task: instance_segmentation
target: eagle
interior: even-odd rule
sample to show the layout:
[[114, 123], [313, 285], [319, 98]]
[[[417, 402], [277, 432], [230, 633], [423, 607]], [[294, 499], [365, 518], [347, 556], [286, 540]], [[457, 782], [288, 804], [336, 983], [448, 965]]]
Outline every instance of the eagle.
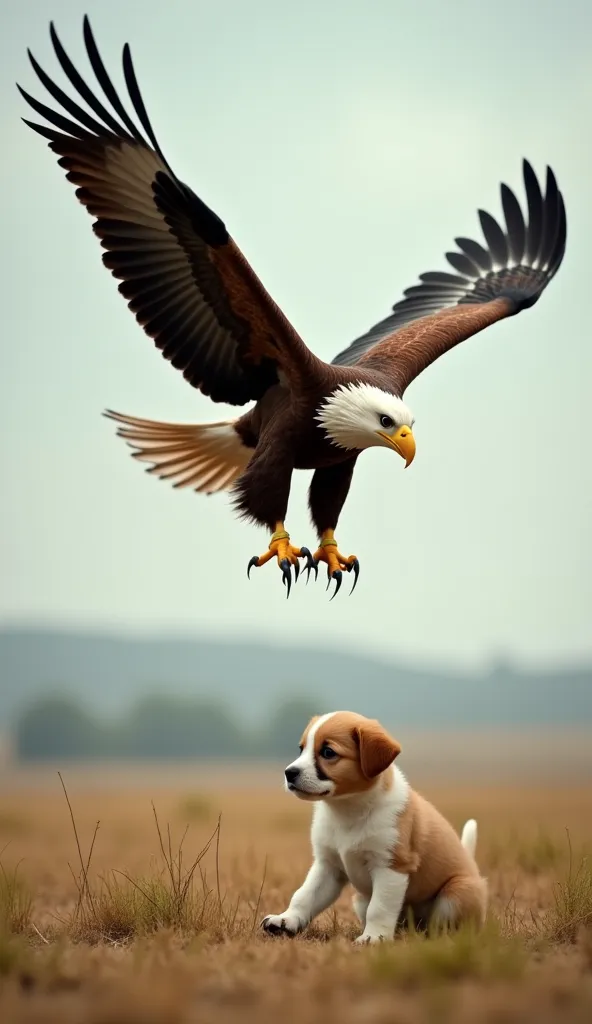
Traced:
[[[158, 422], [106, 410], [137, 461], [149, 464], [146, 470], [180, 487], [208, 494], [230, 490], [235, 514], [270, 531], [266, 552], [249, 560], [247, 573], [275, 558], [288, 596], [302, 563], [308, 578], [323, 562], [335, 597], [345, 572], [353, 574], [353, 592], [359, 576], [359, 558], [341, 553], [335, 533], [360, 453], [377, 445], [397, 454], [408, 468], [415, 457], [414, 415], [404, 399], [407, 388], [428, 366], [454, 346], [498, 322], [534, 305], [562, 263], [566, 242], [566, 209], [552, 169], [547, 167], [544, 193], [530, 162], [523, 160], [527, 216], [509, 186], [500, 184], [504, 227], [485, 211], [477, 211], [486, 245], [465, 237], [455, 238], [457, 250], [445, 253], [454, 273], [438, 271], [422, 273], [388, 314], [327, 363], [312, 352], [265, 289], [221, 219], [190, 187], [178, 179], [159, 146], [140, 92], [128, 43], [122, 49], [123, 76], [135, 119], [125, 107], [102, 60], [87, 16], [82, 22], [85, 47], [101, 96], [77, 70], [50, 23], [50, 36], [58, 63], [86, 109], [53, 81], [28, 50], [33, 70], [57, 106], [49, 107], [18, 87], [23, 98], [48, 125], [22, 120], [45, 139], [94, 222], [93, 229], [105, 251], [102, 257], [140, 326], [189, 384], [216, 403], [250, 407], [235, 418], [204, 424]], [[294, 545], [285, 525], [293, 471], [313, 470], [308, 497], [310, 516], [319, 540], [315, 551]]]

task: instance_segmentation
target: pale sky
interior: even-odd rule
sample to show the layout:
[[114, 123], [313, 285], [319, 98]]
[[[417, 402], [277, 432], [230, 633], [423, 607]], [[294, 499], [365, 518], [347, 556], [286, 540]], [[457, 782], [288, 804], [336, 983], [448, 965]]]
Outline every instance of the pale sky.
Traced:
[[[141, 5], [112, 0], [11, 0], [0, 14], [2, 343], [0, 349], [0, 426], [2, 441], [2, 498], [0, 518], [0, 619], [153, 631], [170, 630], [360, 648], [417, 661], [479, 666], [501, 650], [521, 662], [575, 661], [592, 656], [592, 480], [590, 396], [592, 353], [588, 309], [592, 287], [591, 7], [575, 0], [366, 2], [146, 0]], [[141, 88], [158, 138], [175, 171], [221, 216], [272, 295], [313, 350], [326, 360], [382, 316], [424, 270], [450, 269], [443, 258], [458, 234], [481, 239], [477, 207], [500, 215], [499, 182], [505, 179], [523, 202], [521, 159], [526, 155], [541, 178], [551, 163], [567, 205], [568, 241], [564, 264], [536, 307], [464, 343], [427, 370], [405, 394], [416, 418], [417, 457], [410, 470], [383, 448], [364, 453], [336, 534], [342, 549], [361, 558], [360, 582], [350, 599], [348, 580], [331, 605], [323, 582], [295, 587], [287, 603], [274, 562], [246, 578], [247, 561], [268, 546], [265, 532], [234, 520], [227, 497], [178, 492], [143, 473], [101, 412], [106, 406], [148, 418], [200, 422], [237, 414], [193, 391], [140, 330], [102, 262], [90, 220], [44, 142], [19, 121], [32, 115], [13, 83], [51, 103], [28, 64], [26, 46], [62, 87], [65, 81], [48, 40], [51, 17], [68, 52], [86, 76], [81, 26], [88, 12], [103, 59], [118, 84], [122, 43], [129, 40]], [[305, 502], [309, 473], [297, 473], [287, 523], [295, 544], [315, 545]]]

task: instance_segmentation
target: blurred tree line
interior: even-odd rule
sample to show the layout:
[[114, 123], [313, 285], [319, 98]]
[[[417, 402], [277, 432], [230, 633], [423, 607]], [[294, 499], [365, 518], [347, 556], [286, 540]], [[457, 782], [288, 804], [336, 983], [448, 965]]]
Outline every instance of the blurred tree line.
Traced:
[[292, 700], [279, 706], [259, 728], [249, 728], [235, 718], [226, 706], [211, 700], [194, 700], [162, 696], [152, 696], [139, 701], [124, 718], [112, 722], [99, 720], [70, 698], [55, 697], [38, 700], [21, 715], [14, 730], [15, 754], [21, 761], [126, 759], [167, 760], [196, 758], [214, 760], [219, 758], [288, 759], [296, 755], [300, 736], [309, 718], [320, 711], [311, 699]]

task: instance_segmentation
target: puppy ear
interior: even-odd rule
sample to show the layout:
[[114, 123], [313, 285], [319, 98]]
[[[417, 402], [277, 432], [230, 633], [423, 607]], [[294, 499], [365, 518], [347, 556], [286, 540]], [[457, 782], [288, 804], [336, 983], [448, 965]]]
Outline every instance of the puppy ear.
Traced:
[[374, 778], [384, 771], [390, 766], [401, 751], [400, 745], [385, 730], [378, 721], [371, 720], [354, 728], [354, 737], [359, 747], [361, 769], [364, 776], [369, 779]]

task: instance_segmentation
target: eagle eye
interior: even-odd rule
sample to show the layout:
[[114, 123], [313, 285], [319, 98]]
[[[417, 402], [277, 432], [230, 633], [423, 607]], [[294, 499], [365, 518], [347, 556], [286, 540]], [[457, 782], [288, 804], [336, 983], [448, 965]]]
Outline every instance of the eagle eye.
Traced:
[[389, 415], [384, 414], [380, 416], [380, 423], [384, 429], [391, 429], [395, 426], [394, 421]]

